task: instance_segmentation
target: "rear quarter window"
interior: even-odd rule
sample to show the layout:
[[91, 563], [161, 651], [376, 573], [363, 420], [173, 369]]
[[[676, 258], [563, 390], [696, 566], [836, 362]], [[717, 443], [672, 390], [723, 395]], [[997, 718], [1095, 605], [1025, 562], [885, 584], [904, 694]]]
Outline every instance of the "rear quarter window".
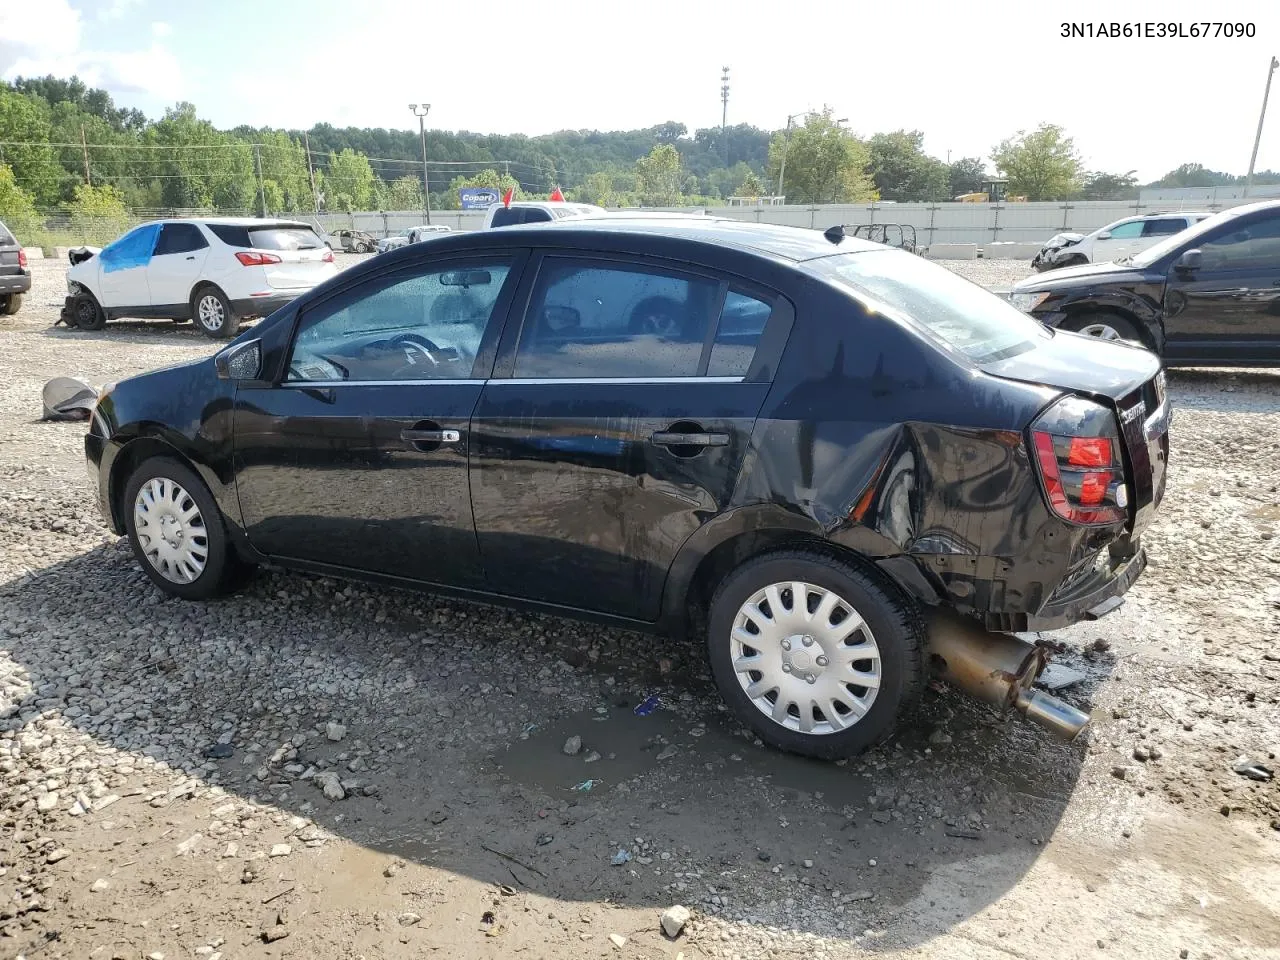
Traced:
[[7, 228], [3, 222], [0, 222], [0, 245], [13, 245], [17, 242], [13, 235]]

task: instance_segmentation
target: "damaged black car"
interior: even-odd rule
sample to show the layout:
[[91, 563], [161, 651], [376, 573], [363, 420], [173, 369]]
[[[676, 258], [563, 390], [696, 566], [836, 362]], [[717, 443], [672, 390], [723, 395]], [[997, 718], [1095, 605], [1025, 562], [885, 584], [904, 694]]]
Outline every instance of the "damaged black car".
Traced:
[[933, 675], [1071, 738], [1089, 718], [1032, 686], [1048, 652], [1013, 635], [1099, 617], [1117, 606], [1147, 563], [1141, 540], [1165, 489], [1169, 411], [1158, 358], [1136, 347], [1049, 329], [996, 296], [919, 257], [843, 235], [698, 217], [616, 217], [452, 235], [382, 255], [344, 272], [271, 315], [213, 357], [124, 380], [102, 392], [85, 446], [104, 515], [160, 590], [198, 601], [234, 588], [247, 568], [267, 564], [509, 604], [658, 633], [695, 633], [704, 639], [715, 680], [733, 713], [772, 745], [814, 757], [849, 756], [887, 736]]

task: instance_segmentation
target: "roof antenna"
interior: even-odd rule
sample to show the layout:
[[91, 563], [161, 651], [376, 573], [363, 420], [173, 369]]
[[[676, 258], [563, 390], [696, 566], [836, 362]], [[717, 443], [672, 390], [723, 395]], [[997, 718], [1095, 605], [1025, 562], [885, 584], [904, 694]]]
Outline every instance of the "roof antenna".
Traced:
[[834, 244], [839, 244], [845, 237], [843, 225], [837, 224], [824, 231], [823, 236], [830, 242]]

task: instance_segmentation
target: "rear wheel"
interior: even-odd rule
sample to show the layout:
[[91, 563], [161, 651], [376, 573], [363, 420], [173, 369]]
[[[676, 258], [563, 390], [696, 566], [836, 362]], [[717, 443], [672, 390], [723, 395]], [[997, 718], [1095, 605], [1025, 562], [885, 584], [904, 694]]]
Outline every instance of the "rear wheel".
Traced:
[[723, 697], [738, 718], [771, 745], [798, 754], [828, 759], [855, 755], [886, 737], [920, 694], [924, 681], [922, 658], [924, 630], [915, 607], [856, 568], [834, 558], [799, 550], [766, 555], [743, 565], [723, 581], [712, 600], [708, 631], [708, 648], [713, 674]]
[[17, 314], [23, 302], [23, 295], [18, 293], [14, 293], [7, 296], [0, 305], [0, 313], [11, 316]]
[[130, 477], [124, 492], [124, 511], [127, 535], [135, 555], [149, 578], [165, 593], [187, 600], [208, 599], [224, 593], [233, 585], [240, 564], [232, 551], [219, 509], [205, 485], [192, 470], [172, 459], [158, 457], [145, 460]]
[[200, 332], [212, 339], [228, 339], [235, 336], [239, 329], [240, 321], [226, 297], [216, 286], [205, 286], [197, 289], [192, 299], [192, 312], [195, 323]]
[[78, 329], [85, 331], [94, 331], [102, 329], [106, 322], [106, 316], [94, 297], [86, 291], [81, 291], [74, 299], [72, 307], [75, 323]]
[[1070, 316], [1060, 324], [1060, 328], [1105, 340], [1127, 342], [1146, 347], [1150, 347], [1135, 324], [1130, 319], [1119, 314], [1107, 312], [1085, 312]]

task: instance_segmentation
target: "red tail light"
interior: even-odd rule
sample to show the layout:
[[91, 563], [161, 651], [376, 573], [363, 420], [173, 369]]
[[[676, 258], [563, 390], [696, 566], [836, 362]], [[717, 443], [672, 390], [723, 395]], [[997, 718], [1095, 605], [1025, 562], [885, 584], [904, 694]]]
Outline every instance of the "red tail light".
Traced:
[[322, 257], [322, 261], [328, 263], [334, 263], [335, 259], [334, 254], [332, 250], [326, 250]]
[[256, 266], [269, 264], [282, 263], [281, 258], [276, 254], [244, 251], [240, 251], [235, 254], [236, 259], [244, 266]]
[[1035, 456], [1049, 504], [1056, 515], [1069, 522], [1087, 525], [1111, 524], [1124, 520], [1127, 515], [1128, 495], [1116, 419], [1110, 409], [1078, 397], [1068, 397], [1054, 405], [1034, 423], [1031, 431]]
[[22, 269], [26, 269], [28, 265], [28, 262], [25, 250], [20, 247], [18, 251], [18, 266]]

